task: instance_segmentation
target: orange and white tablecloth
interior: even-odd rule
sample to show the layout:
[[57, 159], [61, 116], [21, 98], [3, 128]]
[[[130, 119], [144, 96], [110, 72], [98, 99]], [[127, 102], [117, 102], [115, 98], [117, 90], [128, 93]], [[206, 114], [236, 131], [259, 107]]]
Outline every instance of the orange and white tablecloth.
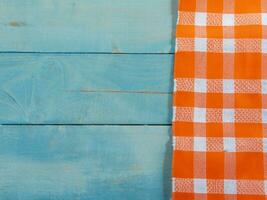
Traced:
[[267, 200], [267, 73], [267, 0], [180, 0], [179, 4], [176, 37], [176, 45], [174, 79], [173, 119], [173, 200]]

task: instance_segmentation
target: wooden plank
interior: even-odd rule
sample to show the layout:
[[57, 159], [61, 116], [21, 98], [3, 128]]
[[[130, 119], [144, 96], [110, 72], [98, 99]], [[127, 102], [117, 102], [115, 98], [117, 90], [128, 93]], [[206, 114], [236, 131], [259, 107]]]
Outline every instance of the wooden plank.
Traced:
[[4, 124], [8, 123], [15, 124], [27, 123], [42, 124], [63, 124], [67, 123], [76, 124], [168, 124], [171, 122], [172, 88], [173, 55], [93, 55], [81, 54], [77, 55], [73, 54], [66, 55], [45, 54], [0, 54], [0, 123]]
[[62, 52], [101, 52], [124, 53], [165, 53], [174, 52], [174, 45], [175, 27], [177, 15], [177, 0], [114, 0], [110, 1], [88, 0], [29, 0], [25, 1], [17, 0], [1, 0], [0, 5], [0, 27], [1, 31], [0, 35], [2, 39], [0, 43], [0, 51]]
[[171, 127], [153, 126], [146, 126], [34, 126], [0, 126], [0, 199], [18, 199], [22, 200], [35, 199], [45, 199], [54, 200], [58, 199], [71, 200], [75, 199], [84, 200], [92, 199], [96, 200], [109, 199], [147, 200], [154, 199], [161, 200], [170, 199], [171, 187]]

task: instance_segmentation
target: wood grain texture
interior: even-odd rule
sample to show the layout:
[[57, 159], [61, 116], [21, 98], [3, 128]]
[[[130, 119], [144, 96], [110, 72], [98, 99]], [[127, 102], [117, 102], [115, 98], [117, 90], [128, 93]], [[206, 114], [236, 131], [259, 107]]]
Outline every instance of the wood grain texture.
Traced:
[[51, 54], [0, 54], [0, 123], [5, 124], [121, 124], [167, 124], [171, 123], [172, 87], [173, 55], [92, 55], [80, 54], [76, 55], [72, 54], [67, 55]]
[[171, 142], [172, 90], [173, 55], [175, 43], [175, 27], [177, 15], [177, 0], [26, 0], [0, 0], [0, 124], [10, 124], [0, 126], [0, 200], [123, 200], [169, 200], [171, 195], [171, 167], [172, 149]]
[[110, 1], [96, 0], [29, 0], [25, 1], [17, 0], [0, 0], [0, 26], [1, 34], [0, 51], [19, 51], [42, 52], [101, 52], [124, 53], [167, 53], [174, 52], [175, 27], [177, 15], [177, 0], [114, 0]]
[[106, 199], [119, 200], [123, 199], [136, 200], [149, 200], [153, 199], [162, 200], [170, 199], [171, 187], [171, 143], [170, 145], [171, 138], [170, 127], [154, 126], [64, 126], [0, 126], [0, 199], [11, 200], [15, 199], [26, 200], [30, 199], [51, 200], [63, 199], [66, 200], [85, 200]]

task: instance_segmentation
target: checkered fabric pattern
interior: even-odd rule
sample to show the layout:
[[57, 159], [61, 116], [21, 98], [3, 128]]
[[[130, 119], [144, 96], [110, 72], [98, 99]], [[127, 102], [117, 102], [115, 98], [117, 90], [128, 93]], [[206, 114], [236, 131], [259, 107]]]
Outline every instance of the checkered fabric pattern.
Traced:
[[173, 200], [263, 200], [267, 199], [267, 82], [267, 0], [180, 0], [176, 36], [176, 44], [174, 80], [173, 115]]

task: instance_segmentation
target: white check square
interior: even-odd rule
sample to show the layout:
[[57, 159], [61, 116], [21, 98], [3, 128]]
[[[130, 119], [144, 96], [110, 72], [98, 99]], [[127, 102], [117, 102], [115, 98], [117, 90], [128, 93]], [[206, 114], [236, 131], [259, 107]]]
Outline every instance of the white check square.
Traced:
[[206, 26], [207, 22], [207, 13], [203, 12], [196, 12], [195, 15], [195, 25], [198, 26]]
[[263, 123], [267, 123], [267, 109], [262, 109], [262, 121]]
[[237, 194], [237, 185], [236, 180], [224, 180], [224, 193], [227, 194]]
[[235, 114], [234, 109], [223, 109], [223, 122], [233, 123], [235, 120]]
[[262, 94], [267, 94], [267, 80], [262, 80], [261, 82]]
[[174, 79], [173, 84], [173, 91], [176, 92], [177, 90], [177, 81], [178, 80]]
[[267, 13], [262, 13], [261, 16], [262, 21], [262, 25], [267, 25]]
[[236, 152], [236, 143], [235, 138], [228, 137], [223, 139], [224, 147], [224, 151], [229, 152]]
[[223, 52], [228, 53], [234, 53], [235, 51], [235, 39], [223, 39]]
[[194, 108], [194, 122], [196, 122], [205, 123], [206, 121], [206, 109], [204, 108]]
[[180, 12], [178, 10], [177, 15], [177, 24], [179, 24], [180, 20], [179, 22], [180, 16]]
[[233, 94], [235, 91], [235, 84], [234, 80], [228, 80], [224, 79], [223, 82], [223, 93], [229, 94]]
[[261, 44], [262, 48], [262, 53], [267, 53], [267, 39], [262, 39], [262, 46]]
[[207, 38], [195, 38], [195, 51], [200, 52], [207, 52]]
[[205, 179], [194, 179], [194, 191], [195, 193], [206, 194], [207, 192], [207, 180]]
[[267, 153], [267, 138], [263, 138], [263, 152]]
[[197, 152], [206, 152], [206, 137], [194, 137], [194, 151]]
[[180, 39], [176, 38], [175, 47], [175, 52], [178, 52], [180, 47], [179, 46], [179, 40]]
[[234, 26], [235, 24], [235, 15], [233, 14], [223, 14], [222, 25], [225, 26]]
[[265, 194], [267, 194], [267, 180], [265, 180], [264, 183]]
[[202, 93], [206, 93], [207, 89], [207, 80], [205, 79], [195, 79], [194, 84], [194, 91], [197, 92]]
[[172, 119], [173, 123], [176, 119], [176, 107], [173, 107], [173, 108], [172, 116], [173, 114]]

